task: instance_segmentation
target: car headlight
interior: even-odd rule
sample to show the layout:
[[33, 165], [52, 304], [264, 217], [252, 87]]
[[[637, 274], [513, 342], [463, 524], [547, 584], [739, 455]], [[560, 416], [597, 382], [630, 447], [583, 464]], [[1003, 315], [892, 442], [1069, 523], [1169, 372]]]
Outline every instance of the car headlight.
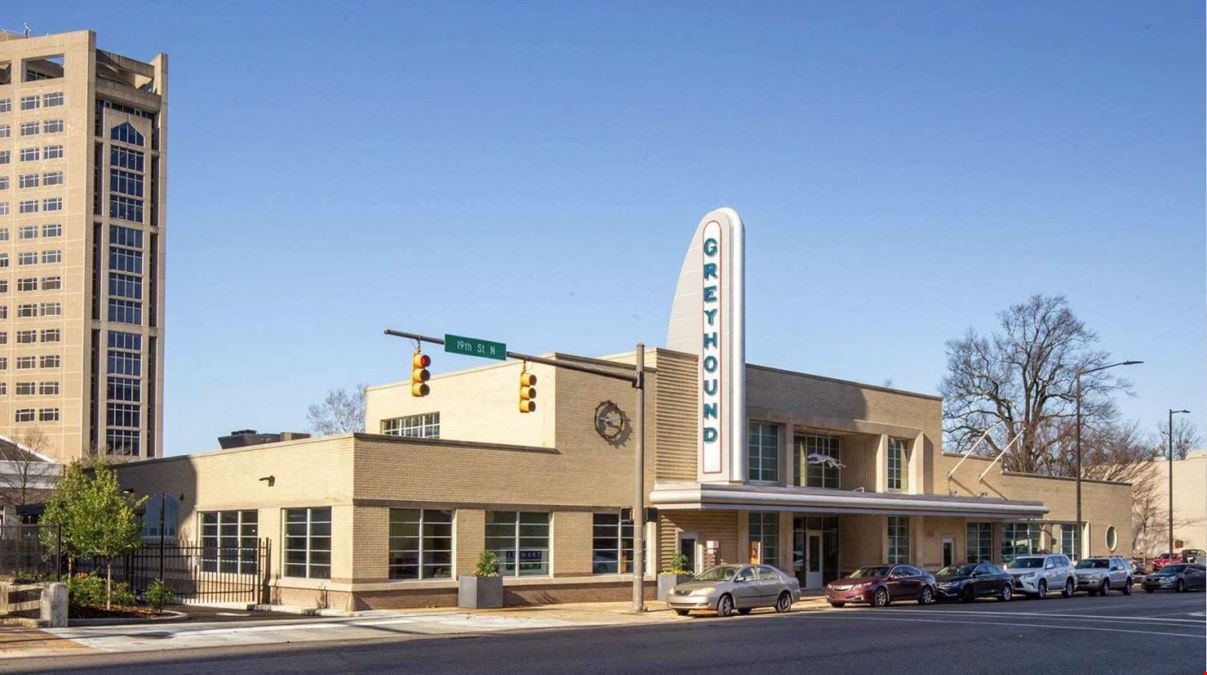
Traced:
[[1021, 578], [1025, 580], [1030, 580], [1036, 578], [1037, 574], [1037, 573], [1033, 572], [1032, 573], [1028, 573], [1021, 575]]
[[707, 587], [705, 588], [701, 588], [695, 589], [690, 592], [690, 595], [695, 596], [709, 595], [717, 590], [713, 587]]

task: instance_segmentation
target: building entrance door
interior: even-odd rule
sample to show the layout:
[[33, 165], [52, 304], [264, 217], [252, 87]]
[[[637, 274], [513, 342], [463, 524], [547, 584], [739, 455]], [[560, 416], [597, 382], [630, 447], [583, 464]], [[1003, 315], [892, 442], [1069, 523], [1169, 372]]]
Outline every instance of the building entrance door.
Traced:
[[694, 574], [698, 573], [702, 571], [699, 566], [697, 552], [698, 536], [694, 533], [680, 533], [678, 551], [688, 558], [685, 567]]
[[821, 589], [824, 585], [822, 567], [824, 541], [822, 532], [810, 530], [806, 534], [805, 577], [805, 587], [809, 589]]
[[946, 567], [954, 564], [955, 557], [954, 546], [954, 538], [950, 537], [942, 537], [942, 548], [943, 566]]

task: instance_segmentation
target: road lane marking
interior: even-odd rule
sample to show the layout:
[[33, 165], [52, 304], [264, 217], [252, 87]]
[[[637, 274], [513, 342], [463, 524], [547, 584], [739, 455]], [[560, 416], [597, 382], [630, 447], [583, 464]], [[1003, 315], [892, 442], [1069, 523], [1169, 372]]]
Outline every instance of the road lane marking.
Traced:
[[[1201, 641], [1205, 636], [1201, 634], [1189, 634], [1089, 626], [1078, 626], [1055, 624], [1041, 624], [995, 621], [979, 621], [976, 625], [996, 625], [1012, 627], [1031, 627], [1049, 629], [1078, 630], [1096, 632], [1110, 632], [1193, 638]], [[809, 618], [818, 618], [842, 616], [846, 619], [853, 620], [863, 619], [868, 620], [904, 621], [967, 625], [968, 621], [955, 621], [908, 617], [894, 617], [882, 612], [872, 613], [865, 612], [861, 615], [851, 614], [842, 615], [827, 613], [820, 613], [814, 614]]]
[[1047, 618], [1069, 618], [1096, 621], [1148, 621], [1186, 623], [1198, 625], [1203, 625], [1205, 621], [1198, 619], [1168, 618], [1145, 616], [1112, 616], [1073, 614], [1067, 613], [992, 611], [956, 610], [943, 610], [939, 609], [925, 610], [900, 608], [896, 609], [885, 609], [867, 608], [863, 612], [884, 613], [941, 614], [966, 615], [1013, 616]]

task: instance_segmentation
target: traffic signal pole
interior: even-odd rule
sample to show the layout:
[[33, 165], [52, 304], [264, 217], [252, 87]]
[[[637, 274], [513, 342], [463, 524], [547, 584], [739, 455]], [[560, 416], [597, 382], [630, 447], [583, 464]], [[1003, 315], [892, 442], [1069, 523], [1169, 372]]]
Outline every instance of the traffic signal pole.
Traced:
[[[617, 364], [616, 368], [593, 366], [565, 360], [542, 357], [518, 352], [506, 351], [506, 357], [627, 382], [636, 390], [636, 423], [634, 468], [635, 480], [632, 512], [634, 551], [632, 597], [632, 612], [644, 612], [644, 583], [645, 543], [644, 466], [645, 386], [644, 343], [637, 343], [635, 365], [631, 370], [622, 364]], [[446, 341], [442, 338], [390, 329], [385, 329], [384, 335], [443, 345]]]

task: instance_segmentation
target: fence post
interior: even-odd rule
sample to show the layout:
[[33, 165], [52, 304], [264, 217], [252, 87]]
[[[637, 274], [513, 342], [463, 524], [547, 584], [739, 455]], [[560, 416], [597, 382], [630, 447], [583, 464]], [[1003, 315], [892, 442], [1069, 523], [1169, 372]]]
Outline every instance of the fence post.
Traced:
[[164, 575], [165, 531], [166, 492], [161, 492], [160, 497], [159, 532], [159, 564], [158, 568], [160, 581], [163, 582]]

